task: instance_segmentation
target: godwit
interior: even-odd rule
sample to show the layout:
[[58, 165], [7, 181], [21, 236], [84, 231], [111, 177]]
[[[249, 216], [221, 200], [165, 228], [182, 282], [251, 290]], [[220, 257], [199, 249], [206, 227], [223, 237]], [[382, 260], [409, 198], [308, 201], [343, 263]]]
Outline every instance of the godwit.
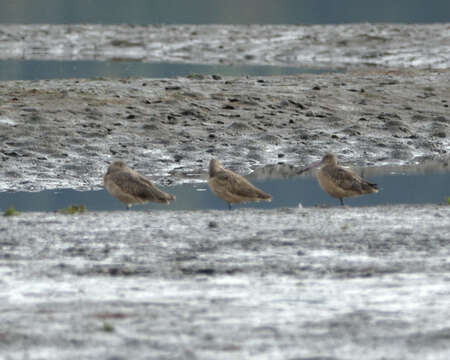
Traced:
[[322, 160], [312, 164], [303, 170], [302, 172], [318, 166], [322, 166], [321, 167], [317, 174], [318, 181], [322, 189], [330, 195], [340, 200], [341, 205], [344, 205], [343, 198], [359, 196], [364, 194], [377, 193], [378, 189], [377, 185], [366, 181], [350, 170], [342, 167], [337, 164], [337, 160], [335, 154], [327, 153], [322, 159]]
[[209, 168], [209, 179], [208, 184], [212, 192], [227, 203], [230, 210], [233, 203], [252, 202], [266, 201], [270, 202], [272, 197], [268, 194], [257, 188], [242, 176], [231, 171], [223, 168], [218, 160], [214, 159], [210, 161]]
[[145, 203], [149, 201], [168, 204], [170, 200], [175, 200], [175, 196], [162, 191], [155, 186], [151, 181], [141, 174], [125, 165], [123, 161], [114, 161], [108, 168], [107, 172], [104, 177], [104, 186], [111, 194], [130, 208], [132, 204], [139, 203]]

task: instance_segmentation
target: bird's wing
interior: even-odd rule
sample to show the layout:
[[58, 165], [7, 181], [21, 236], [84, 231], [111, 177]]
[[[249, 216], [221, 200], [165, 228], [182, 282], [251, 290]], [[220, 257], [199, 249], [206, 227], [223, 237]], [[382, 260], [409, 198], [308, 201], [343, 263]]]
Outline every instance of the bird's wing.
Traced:
[[228, 170], [222, 170], [217, 173], [216, 176], [217, 181], [231, 193], [237, 196], [248, 198], [267, 198], [271, 196], [257, 188], [240, 175], [232, 172]]
[[123, 190], [133, 196], [152, 201], [161, 201], [165, 202], [173, 199], [173, 196], [164, 192], [156, 187], [152, 182], [143, 176], [137, 173], [133, 174], [128, 172], [121, 172], [115, 175], [114, 180], [115, 184]]
[[340, 167], [337, 167], [334, 174], [339, 185], [343, 190], [350, 191], [360, 191], [362, 187], [363, 180], [356, 174], [351, 170]]

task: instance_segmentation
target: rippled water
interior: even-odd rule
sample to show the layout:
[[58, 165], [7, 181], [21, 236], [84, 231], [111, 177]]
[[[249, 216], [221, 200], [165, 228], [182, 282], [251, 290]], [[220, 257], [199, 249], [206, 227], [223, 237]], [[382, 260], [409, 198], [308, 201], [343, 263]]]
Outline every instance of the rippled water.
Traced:
[[[370, 206], [392, 204], [424, 204], [431, 203], [438, 204], [445, 203], [450, 195], [450, 173], [441, 173], [437, 174], [417, 175], [401, 175], [379, 176], [373, 177], [367, 180], [377, 183], [380, 189], [379, 193], [361, 196], [356, 198], [345, 199], [345, 203], [350, 206]], [[124, 210], [125, 206], [109, 194], [106, 190], [86, 191], [77, 191], [70, 189], [59, 189], [37, 192], [6, 192], [0, 193], [0, 209], [5, 210], [12, 204], [18, 211], [54, 211], [72, 205], [84, 205], [90, 210], [100, 211], [117, 210]], [[310, 177], [298, 177], [286, 179], [274, 179], [253, 181], [254, 184], [272, 195], [273, 199], [270, 203], [235, 204], [233, 208], [249, 207], [264, 208], [298, 207], [300, 203], [303, 207], [321, 205], [338, 206], [340, 202], [322, 191], [315, 179]], [[170, 210], [226, 209], [228, 205], [212, 194], [206, 183], [197, 183], [165, 187], [160, 187], [166, 191], [175, 195], [177, 200], [169, 205], [164, 205], [151, 203], [133, 206], [134, 210], [147, 210], [151, 209]]]

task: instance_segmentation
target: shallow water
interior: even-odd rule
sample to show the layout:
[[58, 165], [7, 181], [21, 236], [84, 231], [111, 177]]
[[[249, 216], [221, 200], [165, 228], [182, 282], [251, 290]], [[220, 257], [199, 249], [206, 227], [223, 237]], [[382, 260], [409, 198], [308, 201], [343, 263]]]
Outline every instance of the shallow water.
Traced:
[[[351, 206], [370, 206], [394, 204], [440, 204], [445, 203], [450, 195], [450, 173], [439, 173], [422, 175], [400, 175], [378, 176], [366, 179], [379, 185], [380, 193], [361, 196], [356, 198], [345, 199], [345, 204]], [[0, 209], [5, 210], [12, 204], [18, 211], [55, 211], [71, 205], [85, 205], [89, 210], [98, 211], [122, 210], [126, 207], [105, 190], [85, 191], [77, 191], [70, 189], [56, 189], [37, 192], [6, 192], [0, 193]], [[264, 209], [301, 206], [306, 207], [319, 205], [338, 206], [340, 202], [323, 192], [314, 178], [304, 176], [285, 179], [258, 180], [252, 181], [255, 185], [272, 195], [273, 199], [270, 203], [235, 204], [232, 208], [251, 207]], [[151, 203], [133, 206], [133, 210], [193, 210], [226, 209], [227, 205], [212, 194], [206, 183], [198, 183], [164, 187], [160, 188], [175, 195], [177, 200], [169, 205]]]
[[98, 77], [119, 78], [139, 77], [152, 78], [171, 78], [196, 74], [204, 75], [245, 76], [292, 75], [306, 73], [318, 74], [338, 71], [334, 69], [323, 68], [319, 69], [303, 67], [258, 65], [238, 65], [240, 66], [166, 63], [148, 63], [133, 61], [104, 61], [84, 60], [64, 61], [42, 60], [0, 60], [0, 80], [33, 80], [79, 78], [94, 78]]
[[217, 0], [198, 0], [194, 2], [179, 2], [160, 0], [136, 0], [131, 3], [115, 0], [104, 0], [75, 2], [70, 0], [42, 0], [38, 2], [22, 0], [2, 1], [2, 10], [0, 14], [0, 23], [49, 23], [58, 24], [89, 23], [120, 24], [124, 23], [137, 24], [160, 23], [167, 24], [198, 24], [202, 23], [243, 24], [257, 23], [262, 24], [306, 24], [379, 22], [384, 23], [443, 22], [448, 21], [450, 6], [448, 0], [423, 1], [399, 0], [395, 1], [381, 0], [375, 2], [371, 0], [347, 0], [344, 5], [333, 0], [304, 0], [300, 1], [286, 0], [272, 1], [268, 0], [250, 1], [242, 1], [232, 0], [225, 2]]

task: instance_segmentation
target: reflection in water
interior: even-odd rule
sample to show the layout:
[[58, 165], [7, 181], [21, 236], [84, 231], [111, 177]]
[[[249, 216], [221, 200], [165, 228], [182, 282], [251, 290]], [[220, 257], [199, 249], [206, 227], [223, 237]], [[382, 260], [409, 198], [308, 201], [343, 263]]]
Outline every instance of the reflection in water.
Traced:
[[[380, 176], [368, 178], [368, 180], [377, 183], [380, 189], [378, 194], [346, 199], [346, 206], [369, 206], [393, 204], [440, 204], [445, 203], [450, 195], [450, 173], [438, 173], [440, 174], [416, 175], [402, 175]], [[69, 189], [62, 190], [49, 190], [35, 193], [27, 192], [8, 192], [0, 193], [0, 210], [4, 211], [12, 204], [18, 211], [55, 211], [71, 205], [85, 205], [88, 210], [96, 211], [119, 210], [125, 210], [125, 206], [115, 199], [104, 190], [82, 192]], [[249, 207], [258, 208], [264, 208], [297, 207], [300, 202], [304, 206], [327, 205], [338, 206], [339, 202], [322, 191], [313, 177], [302, 177], [283, 179], [273, 179], [262, 181], [251, 181], [257, 186], [272, 195], [273, 199], [271, 203], [256, 203], [237, 205], [233, 205], [233, 208]], [[154, 204], [136, 205], [131, 209], [138, 210], [147, 210], [151, 209], [166, 210], [227, 209], [227, 205], [211, 193], [206, 183], [199, 184], [187, 184], [161, 188], [175, 195], [177, 200], [169, 205]]]
[[0, 80], [32, 80], [78, 78], [94, 78], [98, 77], [119, 78], [139, 77], [154, 78], [171, 78], [193, 74], [211, 75], [216, 74], [227, 76], [257, 76], [280, 75], [291, 75], [305, 73], [312, 73], [316, 74], [337, 71], [330, 69], [319, 69], [298, 67], [258, 65], [241, 65], [237, 66], [225, 65], [215, 65], [164, 63], [150, 63], [127, 61], [102, 61], [86, 60], [66, 61], [42, 60], [0, 60]]

